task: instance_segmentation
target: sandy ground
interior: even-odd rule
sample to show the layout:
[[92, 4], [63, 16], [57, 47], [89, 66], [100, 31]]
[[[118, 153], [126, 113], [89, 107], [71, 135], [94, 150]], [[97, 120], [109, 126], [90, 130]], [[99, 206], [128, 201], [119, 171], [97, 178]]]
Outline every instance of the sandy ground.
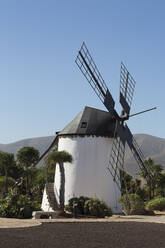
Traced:
[[0, 218], [0, 229], [3, 228], [15, 228], [30, 227], [42, 225], [42, 223], [57, 223], [61, 222], [64, 223], [81, 222], [79, 223], [86, 222], [92, 222], [90, 223], [96, 222], [100, 223], [109, 222], [139, 222], [156, 223], [160, 223], [165, 224], [165, 214], [160, 214], [160, 213], [154, 216], [134, 215], [136, 216], [125, 216], [115, 215], [111, 217], [102, 219], [100, 218], [95, 219], [91, 218], [78, 218], [76, 219], [72, 218], [44, 219], [34, 220], [36, 219], [24, 219], [4, 218]]

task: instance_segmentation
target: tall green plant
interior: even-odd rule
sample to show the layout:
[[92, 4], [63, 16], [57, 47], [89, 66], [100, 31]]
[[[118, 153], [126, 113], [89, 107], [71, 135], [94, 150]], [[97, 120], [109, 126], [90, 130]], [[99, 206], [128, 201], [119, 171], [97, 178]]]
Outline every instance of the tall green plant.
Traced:
[[19, 166], [23, 168], [24, 172], [25, 181], [26, 187], [26, 194], [28, 194], [29, 190], [30, 183], [29, 181], [32, 175], [31, 169], [34, 168], [39, 159], [39, 151], [33, 147], [23, 147], [18, 151], [16, 157], [17, 155], [17, 162]]
[[[144, 162], [147, 169], [147, 171], [144, 169], [141, 170], [140, 176], [144, 178], [146, 182], [146, 184], [149, 190], [149, 199], [151, 199], [155, 197], [155, 191], [159, 184], [163, 169], [162, 165], [158, 164], [155, 164], [153, 159], [150, 158]], [[150, 173], [149, 175], [147, 172], [148, 170]]]
[[141, 199], [139, 195], [135, 194], [124, 194], [120, 199], [119, 197], [119, 201], [122, 207], [123, 211], [126, 215], [133, 215], [140, 214], [144, 214], [145, 210], [144, 207], [144, 203], [142, 199]]
[[15, 164], [14, 154], [0, 151], [0, 167], [3, 168], [5, 176], [5, 191], [7, 194], [8, 190], [8, 177], [9, 171]]
[[124, 170], [120, 170], [120, 175], [121, 189], [121, 193], [122, 195], [130, 193], [128, 194], [139, 194], [141, 197], [143, 194], [143, 190], [141, 188], [141, 180], [137, 179], [137, 178], [135, 179], [125, 171]]

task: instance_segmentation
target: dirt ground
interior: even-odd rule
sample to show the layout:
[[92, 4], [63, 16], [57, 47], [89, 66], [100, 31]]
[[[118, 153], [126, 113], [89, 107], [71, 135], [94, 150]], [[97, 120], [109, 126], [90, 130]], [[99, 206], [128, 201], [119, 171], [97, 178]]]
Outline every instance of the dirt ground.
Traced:
[[19, 247], [28, 248], [32, 247], [37, 248], [53, 248], [51, 247], [64, 248], [109, 248], [157, 248], [155, 247], [164, 248], [165, 246], [165, 225], [163, 224], [132, 222], [56, 222], [46, 223], [46, 222], [39, 226], [20, 228], [0, 228], [0, 247], [3, 248], [21, 248]]
[[4, 228], [18, 228], [31, 227], [35, 226], [42, 225], [42, 223], [50, 223], [69, 222], [67, 223], [76, 222], [102, 222], [141, 222], [156, 223], [165, 224], [165, 213], [163, 212], [156, 212], [158, 213], [154, 216], [136, 215], [132, 216], [116, 215], [111, 216], [113, 217], [103, 218], [75, 218], [77, 219], [71, 218], [66, 218], [46, 219], [37, 219], [39, 220], [33, 219], [23, 219], [5, 218], [0, 218], [0, 230]]

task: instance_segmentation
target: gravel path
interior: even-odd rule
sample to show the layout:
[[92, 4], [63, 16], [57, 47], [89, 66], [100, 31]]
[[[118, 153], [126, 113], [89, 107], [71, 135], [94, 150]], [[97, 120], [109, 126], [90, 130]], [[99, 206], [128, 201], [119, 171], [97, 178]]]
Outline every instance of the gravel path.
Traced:
[[54, 222], [50, 223], [44, 223], [39, 226], [23, 228], [16, 228], [10, 229], [8, 228], [0, 229], [0, 247], [5, 248], [21, 248], [19, 247], [28, 248], [32, 247], [37, 248], [82, 248], [121, 248], [157, 248], [155, 247], [164, 248], [165, 246], [165, 224], [129, 222], [63, 222]]
[[75, 218], [77, 219], [72, 218], [68, 218], [46, 219], [37, 219], [39, 220], [33, 219], [24, 219], [4, 218], [0, 218], [0, 229], [5, 228], [10, 228], [31, 227], [40, 225], [43, 223], [66, 222], [64, 223], [71, 222], [100, 222], [126, 222], [143, 222], [158, 223], [165, 224], [165, 214], [157, 214], [159, 215], [151, 216], [138, 215], [132, 216], [127, 216], [115, 215], [111, 217], [107, 218], [102, 218], [104, 219], [98, 218]]
[[[28, 219], [23, 219], [7, 218], [0, 218], [0, 231], [1, 233], [1, 228], [10, 228], [29, 227], [41, 225], [41, 222], [36, 220]], [[0, 247], [1, 248], [1, 245]]]

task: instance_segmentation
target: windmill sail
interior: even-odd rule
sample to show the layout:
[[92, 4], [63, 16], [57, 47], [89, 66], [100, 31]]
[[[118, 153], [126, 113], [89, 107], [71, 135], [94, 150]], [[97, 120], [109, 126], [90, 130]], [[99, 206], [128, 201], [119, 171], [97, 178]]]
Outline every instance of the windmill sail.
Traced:
[[120, 190], [120, 169], [123, 169], [124, 162], [125, 148], [126, 139], [125, 136], [125, 130], [122, 122], [116, 121], [116, 125], [115, 126], [113, 142], [111, 151], [109, 160], [108, 169], [109, 170], [111, 174], [113, 179], [116, 183]]
[[127, 143], [130, 149], [131, 150], [134, 157], [138, 164], [140, 169], [143, 170], [144, 170], [148, 173], [146, 174], [150, 174], [150, 170], [149, 172], [148, 170], [144, 163], [145, 159], [144, 155], [142, 151], [136, 141], [127, 125], [125, 125], [126, 135]]
[[118, 117], [117, 113], [114, 110], [115, 103], [110, 92], [109, 92], [108, 88], [103, 79], [99, 71], [90, 54], [84, 42], [83, 43], [80, 50], [79, 51], [77, 57], [75, 61], [81, 71], [86, 78], [95, 92], [108, 110], [111, 114], [115, 115], [115, 117]]
[[123, 169], [124, 164], [125, 144], [126, 143], [127, 143], [134, 157], [137, 162], [140, 169], [141, 170], [145, 170], [147, 174], [149, 174], [151, 179], [150, 171], [147, 168], [144, 162], [145, 160], [143, 153], [137, 143], [130, 130], [126, 124], [122, 127], [121, 125], [117, 125], [116, 130], [117, 134], [115, 139], [115, 136], [114, 139], [110, 156], [108, 168], [113, 178], [113, 179], [119, 188], [120, 187], [120, 183], [119, 185], [120, 179], [120, 169]]
[[120, 117], [114, 108], [115, 107], [115, 103], [110, 92], [94, 62], [84, 42], [83, 43], [75, 61], [81, 71], [107, 109], [113, 119], [116, 126], [114, 131], [112, 149], [110, 155], [109, 162], [107, 167], [110, 172], [112, 176], [114, 181], [120, 186], [120, 169], [123, 169], [124, 161], [125, 147], [125, 143], [127, 143], [131, 150], [140, 168], [147, 170], [144, 163], [144, 157], [133, 136], [127, 125], [124, 124], [124, 121], [129, 119], [130, 110], [132, 102], [134, 91], [135, 85], [135, 81], [123, 63], [121, 63], [120, 78], [120, 103], [123, 107], [121, 117]]
[[128, 71], [123, 63], [124, 62], [121, 62], [120, 79], [120, 102], [123, 108], [123, 112], [129, 117], [130, 109], [133, 97], [134, 90], [136, 82], [135, 81], [131, 75]]
[[113, 139], [113, 142], [111, 152], [107, 169], [108, 169], [111, 174], [113, 179], [116, 183], [119, 189], [120, 189], [120, 169], [124, 168], [123, 167], [124, 162], [125, 148], [125, 143], [122, 142], [119, 136], [117, 136], [117, 137]]

